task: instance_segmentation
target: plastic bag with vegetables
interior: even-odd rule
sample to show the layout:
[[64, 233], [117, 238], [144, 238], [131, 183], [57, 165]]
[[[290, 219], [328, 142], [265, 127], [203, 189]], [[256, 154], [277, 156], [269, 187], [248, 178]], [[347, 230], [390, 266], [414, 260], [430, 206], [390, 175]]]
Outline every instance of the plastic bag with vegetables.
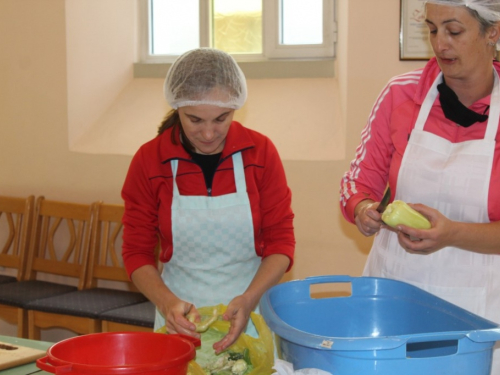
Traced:
[[[219, 318], [225, 311], [227, 306], [221, 304], [216, 306], [199, 308], [198, 311], [203, 318], [198, 325], [201, 336], [201, 345], [196, 351], [196, 358], [189, 363], [188, 375], [269, 375], [273, 373], [274, 355], [274, 348], [272, 334], [262, 316], [252, 312], [251, 319], [259, 334], [258, 339], [242, 333], [235, 343], [217, 356], [213, 348], [214, 343], [221, 340], [229, 330], [230, 323]], [[213, 316], [219, 316], [215, 321]]]

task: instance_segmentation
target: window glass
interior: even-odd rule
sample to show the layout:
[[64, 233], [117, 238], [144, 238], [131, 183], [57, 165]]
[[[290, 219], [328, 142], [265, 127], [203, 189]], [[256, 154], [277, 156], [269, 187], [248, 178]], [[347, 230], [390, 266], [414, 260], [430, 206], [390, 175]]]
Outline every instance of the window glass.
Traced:
[[202, 47], [212, 47], [231, 53], [239, 62], [268, 61], [278, 59], [334, 58], [334, 46], [336, 38], [336, 26], [334, 20], [334, 0], [176, 0], [139, 0], [141, 19], [145, 21], [140, 33], [140, 60], [145, 63], [171, 63], [178, 56], [191, 49]]
[[281, 0], [281, 23], [280, 44], [289, 45], [316, 44], [323, 44], [323, 0], [310, 0], [306, 1], [300, 0]]
[[179, 55], [186, 51], [200, 46], [199, 9], [199, 0], [151, 0], [151, 12], [150, 16], [151, 28], [151, 53], [154, 55]]
[[258, 54], [262, 53], [262, 0], [213, 0], [213, 31], [213, 46], [218, 49], [234, 54]]

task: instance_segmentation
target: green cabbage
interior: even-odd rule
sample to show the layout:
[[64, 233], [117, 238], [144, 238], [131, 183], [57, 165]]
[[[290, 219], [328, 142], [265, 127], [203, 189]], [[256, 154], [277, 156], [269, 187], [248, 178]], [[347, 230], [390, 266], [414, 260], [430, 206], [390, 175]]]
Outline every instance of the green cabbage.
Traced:
[[[213, 328], [210, 328], [201, 334], [201, 346], [197, 348], [195, 361], [204, 369], [211, 367], [219, 360], [219, 361], [223, 358], [233, 361], [243, 358], [248, 365], [248, 368], [245, 374], [251, 373], [253, 367], [250, 362], [247, 348], [243, 353], [239, 353], [229, 350], [216, 355], [212, 345], [221, 340], [225, 335], [225, 333]], [[221, 375], [230, 375], [233, 373], [229, 370], [222, 370], [214, 374]]]

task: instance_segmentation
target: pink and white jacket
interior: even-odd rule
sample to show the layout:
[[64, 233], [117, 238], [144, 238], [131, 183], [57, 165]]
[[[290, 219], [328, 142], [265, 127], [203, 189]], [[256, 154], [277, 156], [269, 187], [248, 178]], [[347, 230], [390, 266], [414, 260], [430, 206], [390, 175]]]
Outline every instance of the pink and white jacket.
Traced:
[[[359, 202], [365, 199], [380, 200], [388, 182], [390, 184], [393, 199], [397, 189], [397, 179], [404, 152], [422, 104], [430, 87], [441, 70], [433, 57], [424, 68], [400, 75], [392, 78], [381, 92], [374, 105], [361, 135], [361, 142], [356, 151], [355, 158], [351, 161], [350, 168], [344, 175], [341, 182], [340, 203], [342, 213], [348, 221], [354, 222], [354, 209]], [[438, 98], [437, 97], [423, 130], [430, 132], [455, 143], [484, 138], [487, 122], [476, 123], [469, 127], [462, 127], [445, 118]], [[500, 138], [497, 132], [496, 143], [488, 202], [489, 221], [500, 221]], [[477, 101], [469, 108], [481, 114], [489, 112], [490, 95]], [[493, 66], [500, 73], [500, 63], [494, 61]]]

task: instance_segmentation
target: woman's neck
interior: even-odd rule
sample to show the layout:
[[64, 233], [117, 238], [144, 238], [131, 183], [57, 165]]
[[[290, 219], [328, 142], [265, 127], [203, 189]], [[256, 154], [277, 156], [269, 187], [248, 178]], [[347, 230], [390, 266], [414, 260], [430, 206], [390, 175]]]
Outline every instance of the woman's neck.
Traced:
[[477, 101], [491, 94], [493, 88], [494, 80], [493, 70], [490, 68], [487, 73], [474, 75], [475, 76], [466, 79], [445, 77], [446, 85], [452, 89], [458, 97], [460, 101], [464, 106], [469, 107]]

